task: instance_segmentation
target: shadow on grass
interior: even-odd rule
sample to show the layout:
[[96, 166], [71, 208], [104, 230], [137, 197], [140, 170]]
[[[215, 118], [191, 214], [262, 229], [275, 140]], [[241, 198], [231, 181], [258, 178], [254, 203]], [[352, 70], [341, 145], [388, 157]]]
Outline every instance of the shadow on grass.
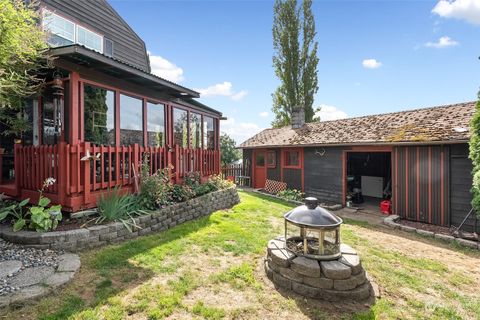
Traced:
[[[190, 234], [201, 230], [215, 223], [207, 216], [183, 224], [159, 233], [130, 240], [123, 243], [85, 251], [81, 252], [82, 268], [72, 282], [65, 287], [36, 302], [29, 301], [20, 305], [12, 305], [0, 311], [0, 319], [16, 319], [22, 315], [29, 314], [28, 318], [36, 318], [44, 320], [65, 319], [86, 311], [85, 318], [95, 318], [95, 309], [120, 293], [130, 291], [159, 274], [158, 271], [170, 272], [162, 269], [162, 260], [170, 254], [180, 254], [187, 249], [183, 243], [176, 244], [177, 240], [185, 239]], [[143, 263], [138, 263], [134, 257], [140, 256], [146, 257], [151, 250], [157, 250], [152, 258], [157, 261]]]

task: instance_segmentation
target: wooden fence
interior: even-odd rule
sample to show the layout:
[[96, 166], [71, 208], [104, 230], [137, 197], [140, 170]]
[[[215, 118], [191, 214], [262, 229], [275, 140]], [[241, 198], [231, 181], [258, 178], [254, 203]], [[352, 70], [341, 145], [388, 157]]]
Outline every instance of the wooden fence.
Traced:
[[222, 168], [222, 175], [224, 179], [225, 179], [229, 178], [234, 180], [237, 185], [244, 186], [250, 186], [251, 183], [250, 178], [251, 180], [250, 175], [248, 167], [247, 167], [242, 164], [232, 164], [228, 165], [224, 165]]

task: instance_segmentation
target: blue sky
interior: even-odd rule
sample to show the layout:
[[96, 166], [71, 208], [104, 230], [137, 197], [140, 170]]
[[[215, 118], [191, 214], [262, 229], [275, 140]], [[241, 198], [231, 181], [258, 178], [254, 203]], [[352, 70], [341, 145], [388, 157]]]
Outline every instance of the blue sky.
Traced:
[[[475, 100], [480, 83], [480, 0], [432, 1], [333, 1], [314, 1], [313, 10], [316, 21], [319, 63], [318, 69], [319, 89], [313, 107], [323, 106], [323, 120], [395, 111]], [[223, 112], [228, 119], [222, 122], [222, 130], [234, 137], [239, 143], [260, 130], [269, 127], [273, 117], [271, 113], [271, 94], [279, 84], [272, 67], [273, 46], [271, 34], [273, 10], [273, 1], [144, 1], [110, 0], [111, 4], [144, 40], [151, 55], [152, 68], [155, 73], [203, 93], [201, 101]]]

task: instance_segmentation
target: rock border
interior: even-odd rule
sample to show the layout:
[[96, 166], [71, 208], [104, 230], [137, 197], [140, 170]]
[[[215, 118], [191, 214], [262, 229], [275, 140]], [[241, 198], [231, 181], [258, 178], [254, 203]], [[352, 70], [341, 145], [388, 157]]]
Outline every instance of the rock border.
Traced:
[[[0, 298], [0, 308], [6, 307], [12, 304], [20, 304], [26, 301], [39, 298], [47, 295], [53, 292], [53, 291], [69, 282], [73, 279], [76, 273], [80, 268], [81, 264], [79, 256], [71, 253], [66, 253], [58, 256], [58, 265], [54, 272], [45, 276], [45, 277], [38, 282], [30, 285], [24, 286], [20, 285], [20, 289], [11, 294], [1, 295]], [[25, 271], [33, 268], [26, 268]]]
[[359, 302], [363, 302], [368, 300], [374, 296], [378, 296], [367, 275], [361, 264], [360, 258], [354, 249], [344, 244], [341, 245], [342, 256], [336, 260], [326, 261], [317, 261], [317, 260], [294, 255], [285, 249], [284, 242], [280, 237], [269, 241], [267, 248], [267, 256], [264, 262], [264, 267], [267, 277], [277, 286], [287, 290], [292, 291], [304, 297], [328, 301], [341, 301], [345, 300]]
[[10, 226], [0, 226], [0, 237], [9, 242], [39, 249], [66, 250], [72, 252], [98, 247], [113, 243], [118, 243], [126, 240], [153, 233], [163, 231], [190, 220], [209, 215], [215, 211], [232, 207], [240, 202], [240, 199], [236, 187], [232, 187], [227, 189], [213, 192], [181, 203], [177, 203], [155, 211], [149, 214], [140, 216], [134, 219], [140, 229], [129, 232], [121, 222], [114, 222], [102, 225], [94, 225], [89, 227], [65, 231], [57, 231], [42, 233], [31, 231], [24, 231], [14, 232]]
[[[266, 196], [279, 200], [289, 203], [299, 205], [304, 205], [305, 203], [301, 201], [292, 200], [283, 198], [266, 192], [261, 191], [261, 189], [252, 189], [252, 192]], [[328, 205], [322, 203], [321, 202], [319, 206], [325, 209], [333, 211], [337, 211], [343, 208], [344, 207], [340, 204]]]
[[434, 233], [434, 232], [407, 226], [397, 223], [401, 218], [397, 215], [391, 215], [384, 218], [382, 223], [391, 228], [413, 233], [416, 233], [423, 236], [432, 238], [444, 241], [450, 243], [455, 243], [463, 247], [473, 249], [480, 250], [480, 242], [473, 241], [460, 238], [457, 238], [453, 236], [438, 233]]

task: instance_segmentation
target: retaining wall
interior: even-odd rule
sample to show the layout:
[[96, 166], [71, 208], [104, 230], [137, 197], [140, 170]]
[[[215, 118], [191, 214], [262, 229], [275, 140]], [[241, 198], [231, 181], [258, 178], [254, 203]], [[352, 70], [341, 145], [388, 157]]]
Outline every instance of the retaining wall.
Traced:
[[112, 243], [117, 243], [129, 239], [137, 238], [136, 237], [166, 230], [180, 224], [200, 217], [209, 215], [218, 210], [229, 208], [240, 202], [236, 187], [213, 192], [181, 203], [177, 203], [142, 216], [135, 218], [136, 223], [142, 229], [137, 229], [132, 232], [128, 231], [121, 222], [114, 222], [107, 224], [90, 226], [90, 227], [66, 231], [57, 231], [41, 233], [30, 231], [22, 231], [14, 232], [10, 226], [0, 226], [0, 237], [10, 242], [24, 245], [30, 247], [45, 249], [65, 250], [74, 252], [85, 249], [98, 247]]

